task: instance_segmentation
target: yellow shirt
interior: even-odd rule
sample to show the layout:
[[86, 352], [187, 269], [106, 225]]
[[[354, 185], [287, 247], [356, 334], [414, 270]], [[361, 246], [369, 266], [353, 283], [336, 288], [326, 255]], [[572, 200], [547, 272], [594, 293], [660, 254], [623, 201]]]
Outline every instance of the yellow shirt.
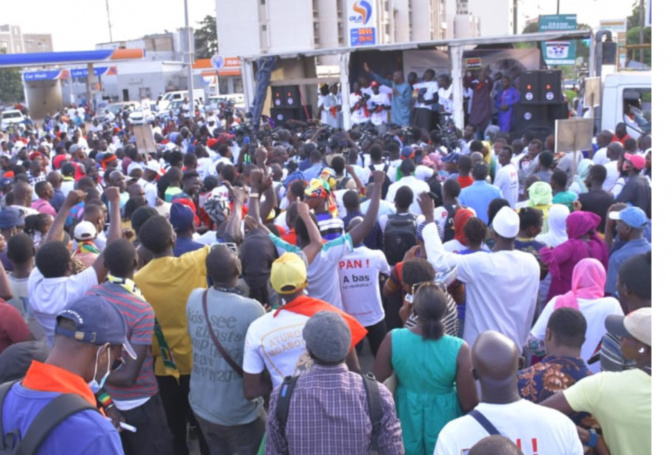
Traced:
[[642, 455], [651, 454], [651, 376], [639, 369], [634, 369], [621, 372], [604, 372], [584, 378], [571, 387], [564, 391], [565, 398], [573, 410], [589, 412], [594, 416], [601, 426], [605, 441], [612, 455]]
[[[134, 275], [134, 281], [141, 291], [145, 299], [151, 304], [161, 327], [167, 343], [171, 350], [180, 375], [187, 375], [191, 373], [192, 367], [192, 347], [187, 325], [186, 308], [188, 297], [195, 288], [207, 288], [205, 262], [210, 249], [206, 246], [195, 251], [185, 254], [178, 258], [174, 257], [165, 257], [152, 260]], [[155, 375], [160, 376], [169, 376], [160, 357], [155, 363]], [[159, 351], [157, 340], [154, 335], [152, 350], [155, 356]]]

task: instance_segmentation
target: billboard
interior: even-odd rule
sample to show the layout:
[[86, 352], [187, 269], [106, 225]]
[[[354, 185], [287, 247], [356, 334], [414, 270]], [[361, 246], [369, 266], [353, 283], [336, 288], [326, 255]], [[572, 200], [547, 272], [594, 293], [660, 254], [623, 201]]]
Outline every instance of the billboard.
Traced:
[[377, 16], [378, 12], [377, 0], [348, 0], [346, 13], [347, 21], [347, 34], [349, 37], [349, 47], [372, 46], [378, 44]]
[[[542, 42], [541, 47], [543, 53], [543, 57], [547, 65], [575, 65], [576, 45], [575, 41], [570, 41], [562, 41]], [[577, 30], [577, 16], [574, 14], [557, 14], [555, 15], [543, 15], [539, 16], [539, 32]]]

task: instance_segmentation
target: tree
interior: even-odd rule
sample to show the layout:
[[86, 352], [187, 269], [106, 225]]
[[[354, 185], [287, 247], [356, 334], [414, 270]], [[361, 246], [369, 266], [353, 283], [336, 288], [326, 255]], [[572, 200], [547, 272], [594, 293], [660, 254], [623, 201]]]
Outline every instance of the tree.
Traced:
[[[627, 19], [627, 35], [626, 44], [651, 44], [651, 27], [644, 27], [643, 32], [643, 43], [641, 43], [640, 34], [640, 10], [641, 6], [639, 1], [636, 1], [632, 6], [632, 14]], [[652, 54], [650, 49], [645, 49], [644, 54], [643, 62], [651, 67]], [[628, 55], [633, 60], [640, 60], [640, 51], [633, 51], [629, 50]], [[645, 8], [643, 5], [645, 15]]]
[[[0, 102], [7, 103], [12, 103], [22, 101], [24, 97], [23, 84], [20, 70], [17, 68], [4, 68], [0, 70]], [[0, 53], [6, 53], [6, 49], [0, 49]]]
[[210, 58], [217, 53], [217, 39], [216, 20], [214, 16], [208, 15], [200, 23], [199, 21], [200, 28], [196, 29], [194, 33], [195, 41], [195, 53], [197, 59]]

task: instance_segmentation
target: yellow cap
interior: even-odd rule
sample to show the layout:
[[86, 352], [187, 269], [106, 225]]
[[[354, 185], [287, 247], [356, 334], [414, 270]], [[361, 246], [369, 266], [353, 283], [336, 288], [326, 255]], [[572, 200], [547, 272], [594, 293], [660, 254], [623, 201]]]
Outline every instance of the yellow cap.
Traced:
[[273, 263], [271, 268], [270, 281], [273, 288], [278, 294], [293, 294], [307, 287], [307, 268], [303, 259], [295, 253], [286, 252], [276, 260]]

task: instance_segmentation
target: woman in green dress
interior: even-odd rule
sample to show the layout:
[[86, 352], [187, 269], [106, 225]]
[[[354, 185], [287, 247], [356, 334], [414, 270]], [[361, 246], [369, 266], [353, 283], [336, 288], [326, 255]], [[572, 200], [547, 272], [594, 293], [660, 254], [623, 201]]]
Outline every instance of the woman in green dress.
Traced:
[[423, 283], [413, 294], [413, 312], [417, 315], [419, 324], [410, 329], [395, 329], [387, 334], [378, 352], [375, 363], [374, 372], [378, 381], [383, 381], [395, 373], [397, 380], [395, 394], [396, 408], [401, 424], [406, 455], [432, 455], [440, 430], [450, 421], [473, 409], [478, 403], [475, 381], [471, 374], [471, 359], [470, 348], [462, 339], [445, 335], [441, 320], [447, 308], [448, 299], [441, 286], [433, 283]]

